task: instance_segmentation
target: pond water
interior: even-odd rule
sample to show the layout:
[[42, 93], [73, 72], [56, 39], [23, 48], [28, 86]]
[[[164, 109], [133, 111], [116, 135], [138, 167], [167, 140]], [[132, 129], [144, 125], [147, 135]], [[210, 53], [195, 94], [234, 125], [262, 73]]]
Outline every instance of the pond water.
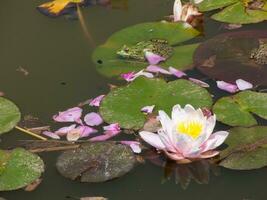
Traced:
[[[77, 20], [67, 20], [63, 17], [55, 19], [48, 18], [40, 13], [34, 8], [45, 1], [37, 0], [29, 0], [25, 1], [17, 0], [1, 0], [0, 7], [0, 22], [1, 26], [0, 37], [0, 91], [5, 92], [6, 97], [12, 99], [20, 108], [24, 115], [31, 114], [40, 118], [47, 124], [51, 124], [51, 116], [60, 110], [71, 107], [91, 97], [108, 92], [108, 83], [118, 84], [116, 80], [108, 79], [98, 74], [90, 58], [94, 47], [88, 43]], [[0, 193], [1, 196], [9, 200], [25, 199], [30, 200], [63, 200], [70, 196], [74, 197], [93, 196], [103, 196], [113, 200], [128, 199], [174, 199], [191, 200], [195, 199], [212, 200], [216, 199], [251, 200], [264, 200], [267, 196], [266, 187], [267, 173], [266, 168], [249, 171], [236, 171], [219, 168], [220, 173], [215, 176], [211, 172], [209, 184], [201, 184], [192, 181], [186, 190], [182, 189], [180, 185], [175, 183], [174, 178], [163, 182], [164, 173], [163, 169], [148, 162], [144, 165], [140, 165], [127, 175], [121, 178], [104, 183], [94, 184], [80, 183], [66, 179], [58, 174], [55, 165], [57, 153], [45, 153], [41, 155], [46, 164], [46, 170], [43, 176], [43, 183], [34, 192], [26, 192], [22, 190]], [[129, 0], [128, 10], [113, 10], [98, 6], [82, 9], [86, 24], [93, 38], [95, 45], [101, 45], [113, 33], [127, 26], [142, 22], [158, 20], [172, 12], [173, 0]], [[205, 35], [194, 40], [203, 41], [225, 31], [220, 24], [207, 18], [205, 24]], [[8, 147], [18, 140], [31, 138], [13, 129], [9, 134], [1, 136], [1, 147]], [[266, 29], [267, 22], [245, 26], [241, 29]], [[20, 67], [25, 69], [30, 73], [26, 76], [16, 70]], [[191, 72], [198, 77], [197, 72]], [[221, 96], [218, 92], [215, 96]]]

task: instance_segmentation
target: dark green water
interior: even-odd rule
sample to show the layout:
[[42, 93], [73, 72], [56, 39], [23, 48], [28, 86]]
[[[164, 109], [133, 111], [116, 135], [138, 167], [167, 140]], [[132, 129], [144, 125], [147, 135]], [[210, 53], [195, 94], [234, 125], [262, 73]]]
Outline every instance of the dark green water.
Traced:
[[[51, 124], [51, 116], [58, 111], [71, 107], [82, 101], [108, 91], [107, 83], [114, 83], [114, 80], [109, 80], [97, 73], [90, 58], [94, 48], [88, 44], [87, 40], [84, 36], [78, 21], [70, 21], [63, 18], [57, 19], [51, 19], [40, 14], [34, 7], [45, 1], [35, 0], [22, 1], [18, 0], [1, 0], [0, 6], [0, 91], [5, 92], [6, 96], [18, 104], [23, 114], [32, 114], [39, 117], [47, 124]], [[267, 181], [267, 169], [248, 171], [234, 171], [221, 169], [218, 176], [211, 175], [209, 184], [199, 185], [193, 181], [185, 191], [172, 179], [162, 184], [163, 169], [149, 163], [139, 166], [129, 174], [119, 179], [105, 183], [97, 184], [85, 184], [69, 181], [58, 174], [55, 167], [56, 154], [41, 154], [46, 164], [46, 171], [44, 175], [42, 184], [33, 192], [26, 192], [22, 190], [0, 193], [1, 196], [9, 200], [64, 200], [68, 196], [80, 197], [85, 196], [104, 196], [112, 200], [135, 199], [152, 199], [159, 200], [163, 199], [198, 200], [263, 200], [267, 199], [266, 185]], [[96, 45], [103, 43], [112, 33], [126, 26], [141, 22], [157, 20], [171, 13], [173, 0], [129, 0], [129, 10], [112, 10], [101, 7], [90, 7], [82, 10], [88, 27]], [[13, 131], [1, 137], [1, 146], [6, 147], [13, 144], [16, 139], [32, 139], [16, 131]], [[198, 40], [204, 40], [224, 31], [219, 23], [207, 20], [205, 36]], [[259, 24], [246, 26], [241, 29], [266, 29], [267, 22]], [[15, 70], [20, 66], [28, 70], [30, 75], [25, 76]]]

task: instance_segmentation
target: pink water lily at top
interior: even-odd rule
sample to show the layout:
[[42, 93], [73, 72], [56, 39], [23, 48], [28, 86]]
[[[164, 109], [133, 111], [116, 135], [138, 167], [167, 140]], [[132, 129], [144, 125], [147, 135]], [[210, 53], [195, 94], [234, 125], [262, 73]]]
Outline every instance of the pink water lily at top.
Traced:
[[203, 113], [201, 109], [196, 109], [190, 105], [186, 105], [183, 109], [179, 105], [175, 105], [172, 110], [171, 118], [163, 111], [159, 111], [159, 119], [161, 123], [162, 127], [157, 134], [151, 132], [143, 131], [139, 133], [142, 139], [151, 145], [159, 150], [162, 150], [169, 158], [178, 162], [189, 162], [194, 159], [209, 158], [217, 155], [219, 152], [214, 149], [221, 145], [225, 140], [229, 133], [225, 131], [220, 131], [213, 133], [214, 128], [216, 123], [216, 115], [211, 115], [210, 117], [206, 117]]

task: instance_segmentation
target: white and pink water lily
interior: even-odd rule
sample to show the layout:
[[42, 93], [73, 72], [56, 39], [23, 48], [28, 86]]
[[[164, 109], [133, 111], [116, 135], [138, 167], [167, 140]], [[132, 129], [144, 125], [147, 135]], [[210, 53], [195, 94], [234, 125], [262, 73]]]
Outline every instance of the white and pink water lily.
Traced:
[[214, 128], [216, 123], [216, 115], [211, 115], [210, 117], [204, 116], [204, 115], [201, 109], [196, 109], [190, 105], [186, 105], [183, 109], [179, 105], [175, 105], [172, 110], [171, 118], [163, 111], [159, 111], [159, 119], [161, 123], [162, 127], [157, 134], [151, 132], [143, 131], [139, 133], [142, 139], [151, 145], [159, 150], [163, 151], [169, 158], [178, 162], [189, 162], [196, 159], [209, 158], [218, 155], [219, 151], [213, 150], [224, 142], [227, 137], [229, 133], [225, 131], [220, 131], [213, 133]]

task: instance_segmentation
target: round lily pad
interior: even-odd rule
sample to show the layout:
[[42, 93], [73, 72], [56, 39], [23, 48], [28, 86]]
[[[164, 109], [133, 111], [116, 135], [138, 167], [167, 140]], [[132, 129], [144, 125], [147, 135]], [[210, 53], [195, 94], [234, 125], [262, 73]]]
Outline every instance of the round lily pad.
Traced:
[[106, 181], [123, 176], [134, 168], [136, 161], [135, 156], [131, 149], [127, 146], [113, 142], [99, 142], [95, 143], [87, 143], [82, 145], [78, 148], [73, 150], [66, 151], [60, 155], [58, 159], [56, 164], [57, 168], [61, 175], [67, 178], [74, 180], [80, 178], [81, 182], [102, 182]]
[[241, 31], [243, 32], [228, 33], [217, 36], [201, 44], [196, 50], [194, 57], [194, 64], [201, 72], [210, 77], [215, 79], [222, 80], [227, 82], [234, 83], [238, 79], [242, 79], [250, 82], [256, 85], [267, 85], [267, 64], [259, 64], [259, 60], [253, 57], [252, 56], [254, 51], [260, 48], [261, 44], [264, 43], [267, 38], [267, 31]]
[[12, 102], [9, 100], [2, 97], [0, 97], [0, 134], [7, 132], [14, 128], [19, 121], [20, 121], [21, 115], [21, 114], [18, 107]]
[[253, 115], [254, 114], [264, 119], [267, 119], [267, 104], [266, 106], [267, 98], [267, 93], [262, 93], [250, 91], [244, 91], [235, 95], [227, 97], [223, 97], [217, 101], [213, 107], [213, 112], [217, 115], [217, 120], [231, 126], [252, 126], [257, 124], [257, 122]]
[[25, 150], [21, 148], [18, 148], [11, 151], [0, 150], [0, 191], [4, 191], [15, 190], [24, 187], [38, 179], [44, 171], [44, 164], [41, 158], [37, 155]]
[[247, 170], [256, 169], [267, 166], [267, 126], [256, 126], [250, 128], [238, 127], [230, 129], [230, 133], [228, 137], [225, 142], [229, 146], [221, 152], [222, 161], [220, 163], [221, 166], [231, 169], [240, 170]]
[[143, 23], [128, 27], [119, 31], [115, 33], [102, 45], [97, 48], [94, 52], [92, 57], [98, 71], [102, 74], [109, 77], [113, 76], [117, 76], [123, 73], [131, 71], [138, 71], [148, 66], [148, 62], [132, 59], [123, 58], [117, 55], [117, 52], [125, 45], [131, 47], [137, 44], [137, 43], [151, 40], [156, 39], [166, 40], [173, 48], [173, 54], [166, 61], [161, 63], [162, 67], [167, 67], [171, 66], [176, 68], [182, 70], [188, 69], [192, 67], [192, 55], [198, 44], [193, 44], [182, 46], [175, 46], [178, 44], [199, 35], [198, 31], [191, 27], [186, 27], [184, 23], [156, 22], [151, 22], [147, 23]]
[[169, 113], [174, 105], [179, 104], [183, 106], [187, 104], [190, 104], [197, 108], [200, 107], [210, 107], [212, 103], [212, 99], [210, 95], [207, 90], [189, 81], [181, 79], [182, 80], [177, 80], [167, 83], [161, 79], [149, 79], [141, 77], [130, 84], [126, 86], [117, 88], [112, 90], [103, 100], [100, 107], [100, 112], [102, 116], [107, 123], [119, 123], [121, 127], [128, 129], [133, 129], [137, 130], [142, 128], [146, 120], [146, 116], [140, 111], [144, 106], [155, 105], [155, 110], [163, 110]]
[[267, 6], [266, 1], [250, 1], [230, 0], [206, 0], [204, 1], [198, 5], [200, 11], [208, 11], [220, 8], [225, 8], [223, 9], [217, 13], [211, 16], [212, 19], [219, 21], [228, 23], [241, 24], [257, 23], [262, 21], [267, 20], [267, 14], [266, 10]]

